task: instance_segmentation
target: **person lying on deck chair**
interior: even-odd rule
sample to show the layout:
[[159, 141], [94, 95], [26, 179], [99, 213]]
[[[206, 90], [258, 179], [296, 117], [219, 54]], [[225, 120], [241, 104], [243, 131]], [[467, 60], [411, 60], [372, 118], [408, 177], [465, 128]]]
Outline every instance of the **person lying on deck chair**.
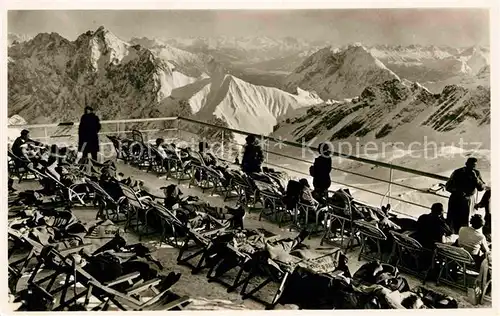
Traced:
[[243, 207], [239, 206], [232, 208], [227, 206], [224, 208], [214, 207], [207, 203], [199, 200], [199, 198], [195, 196], [191, 196], [183, 197], [182, 191], [175, 185], [168, 185], [170, 186], [159, 188], [162, 189], [165, 197], [164, 201], [164, 205], [167, 209], [175, 211], [179, 220], [186, 224], [193, 225], [201, 225], [204, 220], [206, 213], [217, 219], [222, 220], [229, 220], [234, 228], [243, 229], [244, 225], [243, 221], [246, 213]]

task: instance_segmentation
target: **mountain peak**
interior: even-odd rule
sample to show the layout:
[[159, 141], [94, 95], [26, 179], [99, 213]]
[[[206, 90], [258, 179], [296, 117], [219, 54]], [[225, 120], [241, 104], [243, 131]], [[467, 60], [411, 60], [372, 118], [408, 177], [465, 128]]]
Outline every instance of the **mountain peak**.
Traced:
[[292, 74], [287, 77], [286, 87], [288, 91], [295, 92], [297, 87], [316, 91], [322, 99], [340, 99], [351, 98], [359, 95], [366, 87], [384, 82], [391, 79], [400, 80], [398, 76], [390, 70], [367, 49], [361, 43], [354, 43], [342, 48], [338, 48], [326, 47], [309, 56]]

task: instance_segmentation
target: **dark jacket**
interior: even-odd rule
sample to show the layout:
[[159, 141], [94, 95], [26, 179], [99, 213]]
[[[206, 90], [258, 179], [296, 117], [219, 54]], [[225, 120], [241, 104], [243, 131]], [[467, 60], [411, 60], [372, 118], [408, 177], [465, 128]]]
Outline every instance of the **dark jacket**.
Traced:
[[41, 143], [37, 141], [32, 140], [28, 138], [29, 139], [23, 139], [22, 137], [18, 137], [14, 142], [11, 148], [13, 154], [20, 158], [25, 159], [26, 157], [24, 156], [23, 149], [20, 147], [23, 146], [25, 144], [29, 144], [29, 143], [37, 145], [41, 145]]
[[442, 236], [449, 236], [453, 233], [451, 228], [449, 227], [444, 218], [439, 217], [431, 214], [423, 214], [418, 218], [417, 225], [417, 231], [414, 237], [420, 242], [423, 247], [430, 249], [434, 249], [434, 243], [438, 242], [442, 242]]
[[469, 170], [465, 167], [463, 167], [454, 171], [446, 184], [446, 189], [449, 193], [467, 196], [471, 196], [475, 194], [477, 189], [479, 191], [484, 191], [485, 184], [481, 177], [479, 170]]
[[252, 144], [246, 144], [244, 152], [241, 167], [242, 165], [242, 171], [246, 173], [253, 173], [262, 171], [261, 166], [264, 160], [264, 156], [261, 147], [257, 142]]
[[332, 159], [333, 158], [329, 157], [320, 156], [315, 159], [313, 167], [313, 185], [315, 190], [319, 190], [321, 191], [326, 190], [331, 186], [331, 181], [330, 174], [332, 166]]
[[477, 207], [480, 208], [484, 208], [486, 214], [490, 214], [491, 213], [490, 209], [491, 189], [487, 189], [489, 190], [486, 190], [481, 200], [478, 204]]
[[93, 113], [84, 114], [81, 118], [79, 129], [79, 139], [78, 150], [82, 152], [85, 143], [85, 150], [90, 152], [99, 151], [99, 139], [98, 134], [101, 128], [100, 122], [98, 117]]

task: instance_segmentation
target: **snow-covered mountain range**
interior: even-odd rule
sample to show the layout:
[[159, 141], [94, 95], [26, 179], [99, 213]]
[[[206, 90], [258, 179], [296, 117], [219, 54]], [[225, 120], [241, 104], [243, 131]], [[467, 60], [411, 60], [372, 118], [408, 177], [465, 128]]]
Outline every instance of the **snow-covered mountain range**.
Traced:
[[277, 38], [272, 38], [264, 36], [258, 37], [228, 37], [221, 36], [210, 38], [175, 38], [165, 39], [164, 41], [174, 46], [185, 49], [189, 51], [202, 52], [209, 54], [216, 53], [221, 59], [224, 55], [227, 60], [249, 63], [256, 63], [272, 59], [319, 49], [330, 44], [325, 41], [313, 41], [291, 37]]
[[[290, 38], [279, 41], [268, 38], [211, 40], [194, 39], [182, 41], [178, 39], [164, 40], [145, 38], [134, 38], [127, 42], [119, 38], [102, 26], [95, 31], [87, 31], [72, 42], [55, 33], [42, 33], [30, 40], [11, 42], [8, 51], [8, 116], [19, 115], [31, 124], [79, 119], [85, 105], [94, 105], [103, 119], [155, 117], [178, 115], [192, 116], [200, 120], [217, 122], [233, 128], [264, 134], [273, 132], [308, 138], [339, 139], [362, 137], [378, 139], [402, 135], [413, 125], [439, 133], [457, 133], [470, 126], [472, 131], [489, 129], [489, 50], [479, 47], [460, 49], [415, 45], [403, 47], [381, 45], [370, 47], [354, 44], [341, 48], [319, 47], [322, 43], [301, 41]], [[274, 84], [257, 85], [259, 72], [248, 73], [241, 67], [237, 72], [231, 63], [220, 62], [212, 53], [226, 54], [228, 48], [246, 55], [257, 50], [256, 56], [268, 54], [265, 61], [247, 63], [252, 67], [275, 68], [280, 58], [287, 61], [288, 70], [270, 71], [267, 81], [279, 80], [277, 73], [283, 73], [283, 80]], [[440, 72], [440, 80], [418, 83], [407, 76], [430, 78], [419, 74]], [[234, 57], [236, 64], [243, 66], [241, 57]], [[204, 47], [204, 52], [193, 50], [193, 47]], [[189, 47], [189, 51], [180, 47]]]
[[445, 47], [427, 46], [412, 45], [407, 47], [395, 46], [377, 46], [370, 48], [370, 52], [390, 69], [396, 73], [401, 77], [413, 81], [421, 82], [423, 85], [431, 87], [437, 83], [454, 78], [460, 77], [465, 79], [476, 76], [480, 70], [489, 64], [489, 49], [478, 47], [471, 47], [463, 49], [453, 49]]
[[321, 141], [355, 140], [357, 138], [368, 140], [412, 141], [420, 138], [424, 135], [443, 141], [449, 136], [457, 141], [458, 135], [469, 141], [480, 140], [489, 145], [490, 105], [490, 88], [486, 86], [477, 86], [470, 89], [455, 85], [446, 86], [440, 94], [434, 94], [420, 84], [396, 78], [365, 88], [359, 96], [350, 100], [335, 102], [319, 107], [312, 107], [303, 110], [295, 116], [288, 116], [281, 121], [273, 135], [308, 141], [314, 140]]
[[318, 95], [324, 99], [343, 99], [357, 96], [368, 86], [382, 83], [388, 80], [400, 78], [369, 52], [366, 48], [359, 44], [355, 44], [341, 49], [323, 48], [310, 56], [291, 74], [286, 78], [285, 85], [287, 89], [293, 90], [298, 87], [308, 90], [314, 90]]
[[9, 33], [8, 34], [8, 40], [7, 42], [9, 48], [12, 44], [21, 43], [27, 41], [31, 39], [29, 36], [21, 34]]
[[253, 85], [228, 74], [224, 67], [205, 54], [195, 54], [161, 43], [144, 39], [135, 39], [130, 42], [125, 42], [103, 27], [99, 27], [95, 32], [89, 31], [81, 35], [74, 41], [70, 41], [55, 33], [38, 35], [30, 41], [13, 45], [9, 48], [8, 78], [9, 84], [9, 116], [17, 114], [26, 119], [30, 124], [63, 121], [79, 119], [85, 105], [94, 106], [103, 119], [155, 117], [178, 115], [186, 100], [190, 106], [189, 113], [203, 120], [210, 120], [216, 117], [232, 128], [267, 134], [271, 132], [279, 116], [299, 107], [322, 103], [320, 98], [304, 93], [296, 95], [273, 88]]

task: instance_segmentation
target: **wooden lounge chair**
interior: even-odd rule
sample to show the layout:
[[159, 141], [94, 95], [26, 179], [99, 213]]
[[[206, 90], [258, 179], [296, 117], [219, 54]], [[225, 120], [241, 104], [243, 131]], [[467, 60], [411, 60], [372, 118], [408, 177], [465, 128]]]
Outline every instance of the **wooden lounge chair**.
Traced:
[[127, 199], [123, 196], [116, 200], [107, 193], [97, 182], [87, 179], [86, 178], [86, 183], [93, 189], [95, 193], [95, 197], [98, 203], [99, 209], [96, 215], [96, 219], [101, 218], [106, 219], [110, 219], [115, 222], [120, 222], [120, 214], [127, 216], [127, 213], [122, 212], [123, 203]]
[[[251, 269], [243, 285], [241, 292], [243, 299], [251, 298], [265, 304], [267, 309], [274, 309], [283, 293], [290, 276], [298, 266], [323, 273], [328, 273], [334, 270], [338, 263], [339, 250], [337, 249], [331, 253], [312, 259], [304, 260], [297, 258], [296, 262], [288, 263], [283, 263], [276, 260], [272, 260], [262, 253], [253, 257]], [[254, 295], [271, 282], [275, 282], [279, 285], [277, 290], [274, 294], [271, 302], [265, 302]], [[265, 277], [264, 281], [249, 291], [249, 285], [252, 280], [260, 275]]]
[[[399, 233], [394, 231], [390, 231], [394, 239], [391, 257], [393, 261], [395, 258], [395, 267], [406, 272], [420, 277], [424, 277], [426, 272], [431, 264], [432, 254], [432, 250], [424, 248], [419, 242], [410, 236], [410, 233]], [[421, 266], [422, 260], [426, 255], [429, 259], [426, 267]]]
[[[387, 238], [383, 232], [373, 223], [362, 220], [358, 220], [354, 222], [358, 229], [360, 236], [361, 249], [358, 258], [359, 262], [362, 258], [371, 259], [382, 260], [383, 253], [381, 247], [381, 241], [387, 240]], [[377, 255], [373, 256], [370, 248], [370, 244], [376, 246], [376, 254]]]
[[[463, 248], [451, 245], [439, 243], [435, 243], [436, 247], [434, 254], [432, 269], [435, 267], [435, 263], [439, 261], [439, 270], [436, 282], [437, 286], [441, 282], [460, 289], [466, 291], [469, 284], [469, 275], [477, 276], [479, 274], [475, 268], [475, 262], [469, 252]], [[450, 272], [454, 269], [454, 273]]]

